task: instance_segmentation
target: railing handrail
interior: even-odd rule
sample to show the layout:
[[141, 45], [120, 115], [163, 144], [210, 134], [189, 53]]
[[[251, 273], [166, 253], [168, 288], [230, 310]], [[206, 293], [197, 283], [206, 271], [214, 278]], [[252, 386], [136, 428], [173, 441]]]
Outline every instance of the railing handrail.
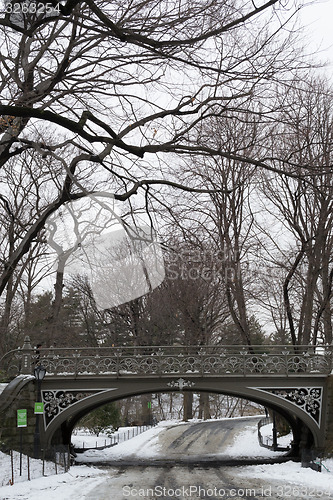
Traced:
[[[158, 375], [171, 372], [182, 374], [189, 372], [199, 373], [203, 375], [210, 373], [231, 373], [245, 376], [259, 372], [266, 373], [282, 373], [286, 375], [297, 372], [302, 373], [330, 373], [332, 369], [333, 355], [333, 345], [314, 346], [310, 345], [256, 345], [252, 346], [242, 345], [197, 345], [111, 346], [81, 347], [68, 347], [32, 348], [28, 336], [22, 348], [11, 351], [12, 357], [17, 359], [17, 373], [30, 374], [37, 363], [45, 364], [48, 373], [60, 373], [60, 365], [63, 373], [72, 373], [76, 375], [83, 373], [92, 373], [99, 366], [99, 373], [114, 373], [118, 375], [126, 373], [144, 373], [144, 365], [148, 368], [148, 373]], [[15, 367], [11, 366], [11, 370], [15, 371]]]
[[[246, 345], [240, 345], [208, 344], [206, 345], [157, 345], [123, 346], [103, 346], [103, 345], [92, 347], [79, 346], [73, 347], [56, 347], [52, 346], [39, 348], [40, 353], [52, 351], [56, 352], [81, 351], [111, 351], [118, 352], [122, 350], [127, 350], [131, 351], [140, 350], [153, 350], [160, 351], [169, 350], [173, 351], [182, 350], [180, 351], [188, 350], [203, 351], [206, 349], [231, 350], [237, 351], [237, 354], [265, 354], [265, 351], [269, 350], [273, 351], [277, 350], [277, 353], [282, 354], [286, 353], [293, 354], [301, 353], [319, 350], [326, 350], [333, 351], [333, 344], [327, 344], [318, 346], [308, 345], [269, 345], [254, 345], [250, 346]], [[8, 354], [16, 351], [21, 352], [21, 347], [10, 351], [3, 356], [3, 358]], [[32, 353], [36, 351], [36, 348], [31, 348]], [[264, 352], [255, 352], [258, 350], [263, 351]], [[313, 352], [313, 354], [320, 354], [317, 352]]]

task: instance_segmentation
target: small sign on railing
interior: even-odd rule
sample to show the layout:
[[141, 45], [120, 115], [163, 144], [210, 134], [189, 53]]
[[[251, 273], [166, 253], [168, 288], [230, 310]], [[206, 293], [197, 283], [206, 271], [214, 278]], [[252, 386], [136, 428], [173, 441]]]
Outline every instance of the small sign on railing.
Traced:
[[27, 427], [27, 410], [25, 409], [18, 409], [17, 412], [17, 427]]
[[43, 414], [44, 412], [44, 403], [42, 402], [35, 402], [34, 414]]

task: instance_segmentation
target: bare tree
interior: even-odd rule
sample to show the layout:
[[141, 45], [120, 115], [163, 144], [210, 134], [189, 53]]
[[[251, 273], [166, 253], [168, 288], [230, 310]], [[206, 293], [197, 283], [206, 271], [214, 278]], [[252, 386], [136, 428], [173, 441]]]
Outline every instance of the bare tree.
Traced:
[[221, 331], [229, 315], [224, 289], [216, 260], [210, 246], [205, 247], [203, 243], [200, 247], [187, 243], [173, 241], [166, 259], [166, 277], [163, 290], [164, 306], [176, 327], [174, 341], [184, 345], [193, 345], [202, 346], [217, 343], [221, 337]]
[[[182, 168], [182, 176], [191, 178], [192, 184], [206, 187], [209, 192], [199, 204], [196, 196], [188, 197], [184, 200], [175, 201], [173, 211], [180, 227], [198, 248], [206, 246], [215, 265], [215, 272], [221, 281], [220, 292], [225, 295], [230, 315], [238, 333], [238, 343], [245, 343], [250, 346], [252, 342], [249, 323], [250, 312], [249, 303], [255, 294], [249, 292], [253, 287], [253, 279], [248, 271], [249, 262], [257, 260], [257, 235], [254, 230], [255, 214], [253, 190], [255, 183], [255, 168], [249, 168], [244, 162], [211, 156], [203, 158], [192, 158], [190, 162]], [[256, 120], [248, 119], [241, 127], [236, 117], [230, 117], [223, 121], [219, 118], [212, 118], [200, 132], [198, 140], [206, 144], [232, 151], [242, 151], [244, 155], [255, 156], [260, 147], [261, 131]], [[224, 185], [227, 189], [223, 191], [218, 189]]]
[[[0, 230], [1, 246], [1, 267], [6, 270], [8, 259], [12, 258], [15, 253], [17, 243], [23, 238], [31, 223], [31, 219], [43, 209], [43, 205], [48, 202], [48, 194], [44, 192], [44, 185], [50, 181], [50, 173], [45, 169], [39, 169], [28, 151], [15, 161], [11, 160], [4, 166], [0, 180], [0, 188], [2, 192], [0, 196], [0, 214], [1, 226]], [[8, 336], [8, 330], [11, 314], [11, 308], [14, 300], [18, 303], [21, 298], [25, 319], [29, 317], [29, 307], [32, 292], [38, 284], [50, 271], [50, 265], [42, 259], [46, 251], [42, 236], [32, 241], [28, 251], [14, 271], [10, 273], [10, 278], [5, 289], [3, 311], [0, 322], [1, 335], [0, 340], [1, 349], [5, 347], [8, 338], [13, 338], [13, 334]]]
[[[332, 91], [324, 81], [312, 80], [296, 87], [284, 96], [284, 102], [288, 102], [289, 108], [283, 124], [278, 124], [274, 131], [273, 145], [275, 156], [282, 159], [287, 156], [290, 167], [300, 176], [294, 179], [281, 175], [263, 175], [263, 193], [271, 201], [267, 206], [280, 222], [286, 235], [277, 242], [276, 264], [281, 266], [284, 271], [283, 296], [291, 339], [294, 345], [316, 343], [320, 334], [326, 343], [332, 343], [332, 332], [331, 309], [333, 271], [332, 263], [333, 225], [332, 211], [333, 207], [333, 190], [331, 169], [332, 161]], [[303, 176], [306, 170], [308, 175]]]
[[[53, 0], [53, 9], [34, 10], [30, 1], [27, 9], [16, 12], [18, 3], [8, 1], [0, 22], [2, 43], [1, 62], [0, 111], [1, 115], [0, 166], [28, 151], [62, 165], [61, 186], [41, 212], [32, 214], [30, 226], [22, 238], [18, 239], [1, 272], [0, 293], [4, 290], [14, 270], [52, 213], [68, 201], [84, 196], [95, 189], [96, 175], [119, 202], [124, 202], [140, 192], [143, 208], [149, 207], [149, 198], [156, 196], [156, 186], [167, 184], [188, 190], [186, 184], [180, 186], [171, 179], [154, 173], [153, 178], [147, 178], [147, 173], [162, 153], [189, 154], [207, 154], [240, 161], [247, 165], [270, 168], [268, 163], [233, 150], [192, 142], [192, 131], [212, 115], [223, 117], [236, 111], [242, 121], [244, 103], [255, 98], [259, 103], [261, 92], [268, 90], [270, 81], [288, 79], [296, 57], [291, 38], [284, 30], [283, 14], [289, 13], [289, 4], [284, 8], [278, 0], [263, 1], [260, 5], [236, 0], [224, 0], [155, 2], [151, 0], [131, 3], [87, 0], [60, 2]], [[44, 123], [55, 133], [35, 138]], [[72, 153], [69, 161], [67, 152], [70, 145]]]

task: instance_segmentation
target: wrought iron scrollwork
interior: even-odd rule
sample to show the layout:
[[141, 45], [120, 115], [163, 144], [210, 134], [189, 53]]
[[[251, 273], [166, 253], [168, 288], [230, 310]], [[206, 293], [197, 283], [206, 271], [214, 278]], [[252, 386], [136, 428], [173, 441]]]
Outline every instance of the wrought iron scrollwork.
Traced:
[[47, 427], [54, 418], [67, 408], [83, 399], [87, 398], [95, 394], [101, 392], [95, 390], [79, 391], [73, 390], [69, 391], [65, 390], [61, 390], [48, 390], [42, 391], [42, 397], [44, 404], [44, 409], [45, 427]]
[[245, 375], [268, 374], [293, 374], [330, 373], [331, 359], [329, 355], [311, 353], [295, 354], [288, 352], [280, 353], [270, 352], [258, 354], [252, 354], [247, 351], [233, 352], [231, 348], [224, 348], [216, 347], [213, 352], [193, 352], [189, 349], [182, 354], [175, 352], [170, 348], [163, 350], [150, 347], [151, 354], [145, 354], [145, 348], [138, 347], [132, 350], [128, 348], [123, 351], [119, 350], [110, 353], [101, 348], [99, 355], [90, 355], [84, 351], [72, 353], [62, 352], [57, 355], [43, 357], [42, 362], [49, 374], [114, 374], [118, 375], [135, 374], [146, 375], [157, 374], [161, 375], [195, 373], [203, 375], [226, 375], [241, 374]]
[[179, 380], [169, 382], [167, 385], [172, 388], [177, 389], [181, 391], [185, 388], [190, 388], [194, 386], [195, 384], [194, 382], [186, 380], [182, 378], [177, 379]]
[[316, 422], [319, 427], [320, 423], [322, 404], [322, 399], [323, 387], [295, 387], [293, 388], [274, 389], [262, 388], [258, 389], [263, 391], [268, 392], [284, 399], [294, 404], [299, 407], [305, 412]]
[[[123, 376], [136, 374], [149, 376], [153, 375], [164, 376], [173, 375], [184, 376], [191, 373], [203, 376], [220, 375], [268, 375], [272, 374], [285, 375], [329, 374], [332, 370], [332, 346], [297, 346], [297, 350], [292, 346], [254, 346], [250, 348], [246, 346], [151, 346], [76, 348], [57, 348], [41, 349], [39, 361], [46, 369], [48, 375], [70, 375], [101, 374], [119, 376]], [[10, 359], [15, 361], [11, 369], [27, 374], [32, 373], [34, 352], [27, 341], [21, 350], [12, 351]]]

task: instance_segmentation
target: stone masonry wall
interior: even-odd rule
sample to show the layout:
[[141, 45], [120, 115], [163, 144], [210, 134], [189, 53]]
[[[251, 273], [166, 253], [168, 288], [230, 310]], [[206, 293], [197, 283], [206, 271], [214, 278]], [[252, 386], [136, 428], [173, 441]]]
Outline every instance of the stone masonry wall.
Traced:
[[327, 423], [326, 427], [325, 446], [324, 454], [328, 456], [328, 455], [333, 456], [333, 375], [329, 375], [327, 382], [328, 395], [327, 410]]
[[[36, 416], [34, 414], [34, 404], [36, 397], [36, 389], [34, 381], [30, 379], [18, 381], [16, 378], [12, 383], [8, 385], [1, 395], [0, 400], [0, 446], [2, 451], [8, 451], [11, 449], [20, 451], [20, 442], [22, 433], [22, 449], [23, 453], [33, 456]], [[17, 409], [27, 409], [27, 428], [17, 428]]]

